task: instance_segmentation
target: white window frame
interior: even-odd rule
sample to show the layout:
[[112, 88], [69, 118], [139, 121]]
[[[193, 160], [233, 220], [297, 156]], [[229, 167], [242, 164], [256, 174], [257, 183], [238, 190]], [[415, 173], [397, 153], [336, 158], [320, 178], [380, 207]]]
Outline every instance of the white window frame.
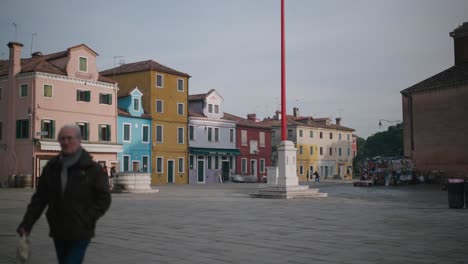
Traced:
[[[207, 127], [207, 140], [208, 142], [212, 142], [214, 141], [213, 128], [214, 127]], [[211, 133], [210, 132], [211, 130]], [[211, 135], [211, 138], [210, 136]]]
[[[86, 72], [87, 74], [88, 70], [88, 57], [80, 56], [79, 55], [78, 64], [78, 71], [81, 72]], [[85, 65], [86, 69], [83, 71], [82, 69], [81, 71], [80, 64], [82, 58], [86, 60], [86, 67]]]
[[88, 128], [88, 134], [86, 136], [88, 137], [85, 139], [82, 137], [85, 135], [81, 134], [81, 140], [84, 141], [89, 141], [90, 135], [89, 137], [90, 131], [90, 126], [89, 122], [85, 121], [77, 121], [76, 124], [80, 129], [80, 133], [81, 131], [81, 129], [80, 125], [83, 125]]
[[303, 153], [303, 147], [301, 144], [299, 147], [299, 154], [302, 155]]
[[[163, 88], [164, 86], [164, 75], [162, 74], [156, 73], [155, 80], [155, 86], [158, 88]], [[158, 76], [161, 76], [161, 86], [158, 86]]]
[[[155, 165], [155, 172], [158, 173], [164, 173], [164, 157], [162, 156], [157, 156], [155, 162], [156, 162]], [[158, 159], [162, 160], [161, 161], [161, 166], [159, 169], [158, 164]], [[160, 172], [159, 170], [160, 168]]]
[[[155, 142], [158, 143], [164, 143], [164, 127], [165, 126], [156, 124], [155, 131]], [[161, 127], [161, 139], [159, 142], [158, 139], [158, 127]]]
[[[160, 113], [164, 113], [164, 100], [160, 100], [156, 99], [155, 110], [156, 113]], [[161, 111], [159, 112], [158, 109], [158, 102], [161, 102]]]
[[[185, 164], [184, 157], [178, 157], [178, 173], [184, 173], [185, 169]], [[182, 170], [181, 168], [180, 164], [181, 165], [182, 164]], [[182, 163], [180, 163], [181, 159], [182, 161]]]
[[[185, 109], [184, 103], [177, 103], [177, 114], [180, 115], [184, 115]], [[182, 107], [182, 113], [179, 113], [179, 108], [180, 104]]]
[[[123, 123], [122, 126], [122, 142], [131, 142], [131, 137], [132, 139], [131, 134], [132, 124], [130, 123]], [[129, 128], [129, 135], [128, 140], [125, 140], [125, 126], [128, 126]]]
[[299, 137], [303, 137], [303, 130], [301, 129], [299, 129]]
[[[42, 97], [47, 98], [54, 98], [54, 88], [52, 84], [45, 83], [44, 82], [43, 87], [42, 91], [43, 89]], [[45, 95], [45, 86], [49, 86], [51, 87], [51, 91], [52, 93], [50, 97], [46, 96]]]
[[214, 142], [219, 142], [220, 138], [220, 131], [219, 127], [215, 127], [214, 130]]
[[[177, 91], [182, 92], [184, 92], [185, 89], [184, 88], [185, 84], [184, 79], [178, 78], [177, 81]], [[178, 89], [180, 88], [179, 85], [179, 81], [182, 81], [182, 89]]]
[[260, 167], [260, 173], [265, 173], [265, 164], [266, 166], [265, 162], [265, 159], [259, 159]]
[[230, 143], [234, 143], [235, 139], [234, 141], [235, 137], [235, 132], [233, 128], [230, 128]]
[[219, 114], [219, 105], [215, 104], [214, 107], [214, 112], [215, 114]]
[[[177, 127], [177, 143], [179, 144], [183, 144], [185, 143], [184, 132], [185, 134], [184, 128], [185, 127]], [[179, 142], [179, 135], [180, 137], [179, 133], [183, 134], [182, 135], [182, 142]], [[183, 131], [181, 132], [180, 133], [180, 128]]]
[[341, 133], [337, 134], [339, 135], [339, 138], [337, 139], [342, 140], [342, 134]]
[[347, 139], [349, 142], [350, 138], [350, 134], [347, 134]]
[[208, 113], [213, 113], [213, 104], [208, 104]]
[[[133, 98], [132, 102], [133, 106], [133, 110], [139, 112], [140, 110], [140, 98]], [[137, 103], [135, 105], [135, 101], [136, 99]], [[136, 108], [138, 109], [135, 109]]]
[[[150, 135], [151, 131], [150, 130], [150, 126], [148, 125], [142, 125], [142, 132], [141, 137], [142, 143], [148, 144], [150, 141]], [[148, 140], [146, 141], [144, 141], [144, 128], [147, 127], [148, 129]]]
[[[248, 166], [247, 162], [247, 158], [241, 158], [241, 173], [247, 173], [248, 170], [247, 166], [248, 168], [247, 164]], [[245, 167], [243, 166], [245, 163]]]
[[190, 140], [194, 141], [195, 137], [195, 126], [193, 125], [189, 125], [189, 140]]
[[100, 131], [102, 126], [106, 126], [109, 130], [109, 138], [108, 140], [104, 140], [102, 139], [103, 137], [101, 133], [101, 138], [99, 138], [99, 141], [102, 142], [111, 142], [111, 137], [112, 139], [111, 132], [111, 125], [109, 124], [103, 123], [105, 124], [98, 124], [98, 130], [99, 128], [98, 134], [99, 136]]

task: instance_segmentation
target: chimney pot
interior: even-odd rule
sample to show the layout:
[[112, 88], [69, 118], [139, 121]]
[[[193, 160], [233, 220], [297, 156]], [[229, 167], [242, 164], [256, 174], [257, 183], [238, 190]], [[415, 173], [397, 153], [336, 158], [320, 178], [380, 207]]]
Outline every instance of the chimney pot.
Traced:
[[38, 51], [33, 53], [30, 55], [33, 57], [39, 57], [43, 55], [42, 52]]
[[341, 124], [341, 119], [343, 118], [336, 118], [336, 125], [340, 126]]
[[247, 114], [247, 119], [252, 121], [256, 121], [256, 114], [254, 113], [250, 113], [252, 114]]
[[468, 22], [464, 22], [463, 24], [458, 27], [449, 34], [454, 40], [454, 49], [455, 65], [460, 65], [468, 62]]

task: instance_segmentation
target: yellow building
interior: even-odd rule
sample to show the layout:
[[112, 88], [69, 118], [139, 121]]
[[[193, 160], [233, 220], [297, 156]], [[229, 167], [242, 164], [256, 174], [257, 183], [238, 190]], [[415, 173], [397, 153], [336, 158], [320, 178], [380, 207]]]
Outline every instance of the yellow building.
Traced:
[[152, 184], [164, 184], [169, 183], [184, 184], [188, 183], [188, 170], [187, 166], [188, 158], [188, 142], [187, 138], [188, 108], [187, 102], [189, 85], [188, 84], [190, 76], [185, 73], [174, 70], [151, 60], [127, 64], [101, 72], [101, 75], [113, 78], [119, 83], [119, 96], [125, 96], [136, 87], [143, 93], [142, 102], [144, 109], [152, 118], [152, 170], [151, 174], [152, 180]]

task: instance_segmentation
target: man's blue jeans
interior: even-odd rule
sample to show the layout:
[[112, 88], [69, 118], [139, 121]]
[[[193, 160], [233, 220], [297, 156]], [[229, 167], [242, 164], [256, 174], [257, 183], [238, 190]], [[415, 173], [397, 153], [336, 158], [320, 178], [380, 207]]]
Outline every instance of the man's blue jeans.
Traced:
[[81, 264], [84, 258], [86, 250], [91, 240], [58, 240], [54, 239], [55, 249], [56, 247], [56, 253], [60, 264]]

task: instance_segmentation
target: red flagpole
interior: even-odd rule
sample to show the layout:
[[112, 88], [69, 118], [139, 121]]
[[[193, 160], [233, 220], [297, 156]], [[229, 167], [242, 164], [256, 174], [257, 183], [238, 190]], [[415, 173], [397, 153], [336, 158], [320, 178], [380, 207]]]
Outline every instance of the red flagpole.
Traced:
[[284, 7], [284, 1], [286, 0], [281, 0], [281, 140], [286, 142], [287, 138], [287, 134], [286, 125], [287, 121], [286, 114], [286, 82], [285, 69], [286, 71], [285, 62], [285, 30]]

